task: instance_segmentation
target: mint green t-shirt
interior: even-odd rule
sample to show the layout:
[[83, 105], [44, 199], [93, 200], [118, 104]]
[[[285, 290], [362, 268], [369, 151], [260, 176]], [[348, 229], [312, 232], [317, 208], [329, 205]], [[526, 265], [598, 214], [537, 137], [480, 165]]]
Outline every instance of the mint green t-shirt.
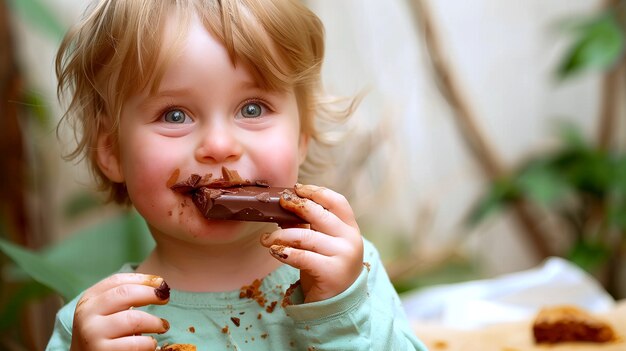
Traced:
[[[198, 351], [223, 350], [391, 350], [415, 350], [426, 351], [426, 347], [420, 342], [412, 331], [403, 310], [398, 296], [390, 282], [374, 246], [365, 240], [364, 269], [357, 280], [344, 292], [327, 300], [304, 304], [301, 290], [297, 287], [290, 297], [291, 305], [283, 306], [284, 293], [290, 285], [299, 279], [299, 271], [285, 264], [261, 280], [257, 293], [250, 297], [240, 297], [240, 291], [200, 293], [171, 290], [169, 304], [160, 306], [152, 305], [139, 308], [170, 322], [170, 331], [161, 335], [153, 335], [161, 346], [165, 343], [195, 344]], [[73, 315], [78, 297], [58, 311], [54, 330], [46, 351], [70, 350]], [[131, 264], [123, 266], [120, 272], [134, 272]]]

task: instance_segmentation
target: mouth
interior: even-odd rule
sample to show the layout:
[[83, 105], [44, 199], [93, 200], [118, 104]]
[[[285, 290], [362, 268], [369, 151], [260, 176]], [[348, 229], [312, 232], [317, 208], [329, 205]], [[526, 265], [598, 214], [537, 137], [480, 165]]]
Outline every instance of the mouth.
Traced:
[[222, 176], [218, 178], [213, 178], [212, 174], [208, 174], [203, 177], [197, 174], [190, 175], [187, 179], [177, 182], [179, 170], [176, 170], [168, 182], [169, 189], [191, 198], [196, 207], [206, 219], [263, 222], [271, 222], [276, 223], [280, 226], [300, 224], [306, 223], [303, 219], [281, 207], [279, 202], [281, 197], [297, 196], [292, 188], [270, 187], [266, 180], [251, 180], [242, 178], [236, 170], [232, 170], [222, 167]]

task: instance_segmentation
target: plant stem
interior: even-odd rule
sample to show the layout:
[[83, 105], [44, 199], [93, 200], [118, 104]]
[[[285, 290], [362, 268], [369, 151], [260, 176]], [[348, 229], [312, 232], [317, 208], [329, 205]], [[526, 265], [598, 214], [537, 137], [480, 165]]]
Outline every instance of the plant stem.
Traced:
[[[449, 63], [445, 60], [441, 43], [435, 28], [433, 17], [427, 5], [425, 0], [410, 0], [409, 4], [416, 22], [422, 26], [427, 49], [430, 55], [433, 71], [439, 87], [443, 95], [453, 110], [462, 136], [490, 181], [504, 176], [507, 172], [505, 168], [494, 150], [489, 144], [477, 122], [478, 119], [467, 101], [460, 88], [457, 80]], [[546, 236], [534, 214], [530, 211], [528, 202], [523, 199], [513, 203], [514, 213], [518, 223], [523, 227], [539, 259], [543, 259], [552, 255], [552, 251], [545, 241]]]
[[615, 66], [605, 73], [602, 82], [602, 94], [600, 118], [598, 129], [597, 140], [599, 148], [603, 150], [607, 150], [611, 148], [613, 141], [613, 134], [617, 126], [618, 113], [617, 104], [620, 101], [619, 98], [622, 94], [621, 79], [626, 72], [626, 61], [623, 57]]

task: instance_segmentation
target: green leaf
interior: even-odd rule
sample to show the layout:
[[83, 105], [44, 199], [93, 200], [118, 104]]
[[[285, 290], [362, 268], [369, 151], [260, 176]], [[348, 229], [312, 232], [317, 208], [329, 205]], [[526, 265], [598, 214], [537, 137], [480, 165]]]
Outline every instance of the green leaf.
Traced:
[[597, 149], [588, 146], [584, 148], [565, 149], [557, 153], [552, 156], [552, 167], [558, 171], [563, 180], [567, 182], [571, 188], [576, 190], [579, 195], [590, 195], [597, 199], [605, 197], [614, 182], [613, 180], [615, 173], [615, 160], [606, 151]]
[[98, 208], [102, 207], [103, 201], [97, 195], [91, 192], [85, 191], [81, 191], [77, 193], [72, 195], [71, 195], [65, 204], [63, 214], [66, 219], [74, 219], [85, 213]]
[[143, 220], [136, 212], [132, 211], [113, 218], [74, 234], [67, 239], [45, 250], [45, 254], [48, 260], [57, 264], [64, 270], [73, 272], [80, 277], [82, 283], [81, 290], [92, 285], [103, 278], [119, 270], [124, 263], [131, 262], [141, 262], [155, 245]]
[[66, 29], [43, 3], [41, 0], [10, 0], [9, 3], [13, 11], [19, 14], [28, 22], [39, 29], [42, 32], [53, 37], [55, 39], [59, 39], [63, 37]]
[[617, 200], [613, 200], [608, 207], [607, 212], [607, 218], [610, 224], [618, 228], [622, 233], [626, 233], [626, 199], [623, 197], [621, 197]]
[[105, 221], [98, 225], [76, 233], [65, 240], [37, 253], [23, 248], [4, 240], [0, 241], [0, 249], [32, 278], [58, 292], [67, 300], [71, 299], [88, 287], [105, 277], [119, 270], [124, 263], [141, 261], [155, 245], [142, 218], [135, 212], [129, 212], [119, 216]]
[[66, 271], [57, 264], [51, 262], [41, 255], [26, 249], [0, 238], [0, 249], [15, 262], [35, 280], [53, 289], [58, 292], [66, 298], [70, 298], [77, 295], [80, 292], [79, 287], [84, 285], [80, 278], [70, 271]]
[[569, 192], [569, 188], [566, 182], [562, 179], [557, 170], [555, 170], [548, 164], [542, 162], [538, 162], [529, 167], [521, 173], [517, 180], [522, 191], [527, 195], [529, 199], [543, 206], [547, 207], [553, 205], [563, 198]]
[[574, 124], [570, 122], [559, 122], [557, 125], [557, 133], [561, 139], [564, 143], [564, 147], [566, 150], [570, 150], [589, 149], [589, 143], [585, 139], [580, 128]]
[[566, 78], [584, 70], [593, 69], [605, 69], [615, 64], [622, 55], [624, 50], [624, 36], [621, 28], [614, 15], [610, 14], [605, 14], [577, 28], [578, 37], [561, 63], [557, 73], [561, 79]]
[[501, 179], [491, 183], [490, 187], [486, 195], [479, 199], [470, 211], [470, 213], [466, 221], [468, 225], [473, 226], [484, 220], [488, 217], [494, 214], [500, 210], [518, 196], [518, 190], [510, 179]]
[[606, 262], [610, 255], [610, 249], [605, 245], [601, 243], [583, 241], [579, 241], [572, 248], [568, 255], [568, 259], [582, 268], [589, 272], [592, 272], [602, 266]]
[[479, 273], [479, 268], [474, 262], [461, 258], [454, 257], [447, 260], [437, 267], [432, 271], [419, 274], [404, 280], [395, 280], [392, 282], [396, 291], [400, 294], [406, 293], [430, 286], [463, 282], [482, 278]]
[[626, 156], [622, 155], [615, 159], [614, 166], [614, 170], [613, 183], [612, 187], [616, 194], [623, 199], [626, 198]]
[[43, 98], [38, 94], [32, 91], [26, 91], [24, 98], [24, 104], [27, 106], [35, 120], [41, 129], [47, 129], [52, 122], [50, 116], [49, 112], [50, 108], [50, 104]]

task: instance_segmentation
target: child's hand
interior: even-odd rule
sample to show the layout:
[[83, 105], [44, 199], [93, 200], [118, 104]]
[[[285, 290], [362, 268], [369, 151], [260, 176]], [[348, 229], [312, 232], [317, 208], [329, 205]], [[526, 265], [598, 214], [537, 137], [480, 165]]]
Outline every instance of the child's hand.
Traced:
[[348, 288], [358, 277], [363, 268], [363, 244], [359, 229], [351, 207], [345, 197], [331, 190], [313, 185], [299, 185], [295, 187], [296, 194], [304, 199], [293, 196], [280, 199], [281, 206], [295, 213], [310, 223], [310, 228], [294, 228], [280, 229], [272, 233], [267, 233], [261, 237], [261, 243], [270, 249], [271, 254], [281, 261], [301, 270], [300, 280], [306, 302], [320, 301], [336, 296]]
[[74, 316], [71, 351], [100, 350], [147, 350], [154, 351], [157, 346], [156, 340], [149, 336], [142, 336], [141, 333], [165, 333], [169, 328], [168, 321], [132, 308], [152, 304], [166, 304], [169, 299], [169, 288], [162, 278], [156, 276], [130, 273], [114, 275], [103, 280], [88, 289], [78, 301]]

